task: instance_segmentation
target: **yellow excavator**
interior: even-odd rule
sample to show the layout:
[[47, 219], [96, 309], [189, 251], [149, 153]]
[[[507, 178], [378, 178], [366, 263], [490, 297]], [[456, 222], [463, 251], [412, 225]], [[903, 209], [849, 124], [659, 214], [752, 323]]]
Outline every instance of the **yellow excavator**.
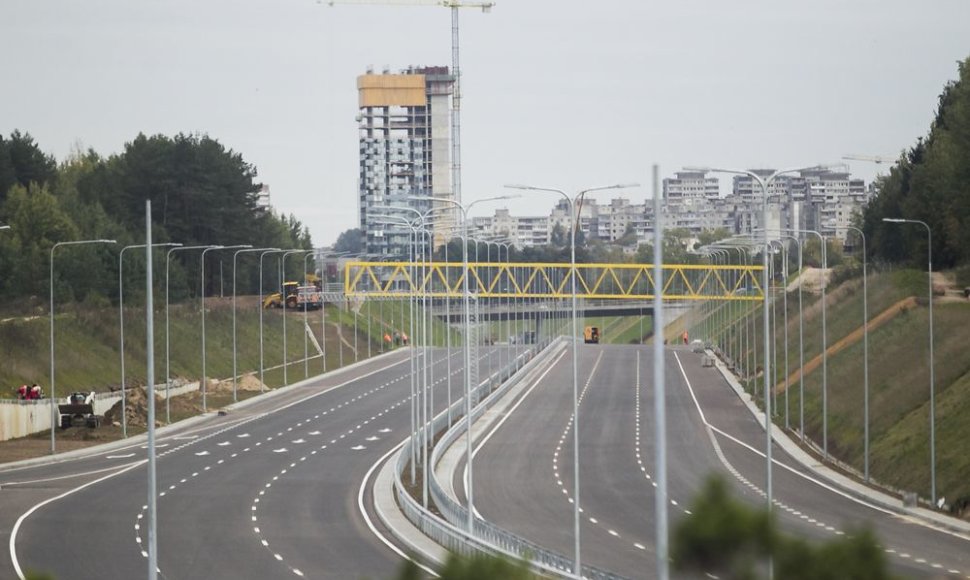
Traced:
[[284, 282], [281, 292], [275, 292], [264, 297], [262, 308], [272, 308], [270, 307], [304, 310], [315, 310], [323, 307], [323, 298], [320, 286], [320, 278], [314, 275], [308, 275], [307, 279], [310, 285], [302, 286], [297, 281], [290, 281]]

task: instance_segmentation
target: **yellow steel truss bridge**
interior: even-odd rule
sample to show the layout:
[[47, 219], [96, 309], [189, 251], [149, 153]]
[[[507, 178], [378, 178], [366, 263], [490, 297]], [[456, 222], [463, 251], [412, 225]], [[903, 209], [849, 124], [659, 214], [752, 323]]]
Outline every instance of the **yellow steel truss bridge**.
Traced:
[[[657, 291], [652, 264], [577, 264], [575, 270], [567, 263], [469, 263], [470, 291], [478, 297], [497, 298], [571, 298], [571, 276], [576, 275], [576, 296], [585, 299], [652, 299]], [[412, 296], [461, 297], [464, 279], [462, 263], [378, 262], [351, 261], [345, 264], [345, 294], [349, 296], [387, 297], [401, 298]], [[663, 265], [663, 300], [732, 300], [753, 301], [762, 299], [761, 266], [727, 265]]]

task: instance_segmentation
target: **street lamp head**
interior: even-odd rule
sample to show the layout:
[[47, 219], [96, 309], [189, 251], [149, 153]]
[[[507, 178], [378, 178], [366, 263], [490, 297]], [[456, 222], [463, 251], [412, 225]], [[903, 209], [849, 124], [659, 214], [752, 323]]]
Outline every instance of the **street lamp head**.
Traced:
[[97, 239], [99, 240], [94, 240], [98, 243], [108, 243], [113, 244], [117, 243], [117, 241], [113, 239]]
[[900, 218], [883, 218], [882, 220], [883, 222], [894, 223], [905, 223], [907, 220]]

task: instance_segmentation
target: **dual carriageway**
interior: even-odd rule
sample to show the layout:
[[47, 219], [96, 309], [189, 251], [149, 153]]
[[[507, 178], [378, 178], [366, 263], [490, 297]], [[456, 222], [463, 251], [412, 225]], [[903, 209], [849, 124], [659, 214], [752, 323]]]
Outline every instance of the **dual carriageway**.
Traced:
[[[201, 416], [158, 432], [159, 569], [163, 578], [393, 578], [408, 547], [387, 528], [374, 508], [373, 495], [391, 491], [374, 488], [374, 472], [410, 434], [409, 349], [400, 349], [245, 402], [225, 413]], [[498, 427], [479, 438], [474, 471], [475, 509], [482, 518], [555, 552], [572, 553], [572, 426], [579, 426], [583, 562], [628, 578], [652, 578], [654, 573], [654, 482], [652, 426], [652, 347], [580, 345], [578, 362], [581, 397], [578, 420], [572, 423], [571, 356], [569, 349], [546, 362], [548, 369], [524, 390]], [[0, 576], [13, 578], [27, 570], [46, 570], [58, 578], [136, 578], [145, 575], [145, 445], [135, 437], [123, 444], [0, 470], [0, 536], [10, 548], [0, 560]], [[711, 474], [722, 474], [739, 497], [753, 506], [764, 506], [764, 429], [728, 380], [684, 346], [664, 349], [667, 372], [668, 478], [673, 523], [688, 513], [691, 496]], [[868, 524], [875, 530], [896, 572], [913, 578], [970, 578], [970, 537], [870, 502], [833, 484], [775, 445], [775, 514], [785, 531], [822, 541]], [[464, 384], [461, 348], [414, 348], [433, 365], [434, 413], [446, 410], [449, 365], [453, 385]], [[475, 376], [531, 349], [530, 357], [553, 336], [564, 331], [560, 315], [536, 345], [478, 346]], [[727, 298], [745, 273], [723, 274], [722, 286], [698, 283], [713, 271], [701, 269], [683, 278], [690, 290], [714, 288]], [[633, 279], [601, 272], [585, 286], [594, 295], [605, 281], [619, 287]], [[548, 285], [535, 300], [557, 301], [563, 277], [547, 272]], [[643, 298], [649, 282], [642, 276], [627, 287], [629, 296]], [[381, 292], [411, 292], [377, 272]], [[517, 294], [530, 292], [523, 280], [544, 280], [541, 271], [525, 276], [519, 271]], [[462, 469], [457, 469], [453, 485], [463, 498]], [[488, 275], [478, 277], [486, 291]], [[447, 271], [440, 280], [454, 280]]]

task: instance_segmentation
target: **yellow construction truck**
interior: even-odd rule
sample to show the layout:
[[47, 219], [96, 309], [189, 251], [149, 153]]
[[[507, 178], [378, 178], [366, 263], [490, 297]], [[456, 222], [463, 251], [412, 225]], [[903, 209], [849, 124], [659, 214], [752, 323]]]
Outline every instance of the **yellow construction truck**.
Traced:
[[600, 341], [600, 331], [599, 327], [593, 326], [586, 326], [584, 330], [584, 343], [589, 344], [598, 344]]
[[[301, 285], [295, 281], [288, 281], [283, 284], [281, 292], [275, 292], [264, 297], [262, 308], [269, 308], [273, 307], [302, 310], [315, 310], [323, 307], [323, 296], [318, 283], [311, 283], [311, 285]], [[312, 276], [318, 281], [318, 277]]]

